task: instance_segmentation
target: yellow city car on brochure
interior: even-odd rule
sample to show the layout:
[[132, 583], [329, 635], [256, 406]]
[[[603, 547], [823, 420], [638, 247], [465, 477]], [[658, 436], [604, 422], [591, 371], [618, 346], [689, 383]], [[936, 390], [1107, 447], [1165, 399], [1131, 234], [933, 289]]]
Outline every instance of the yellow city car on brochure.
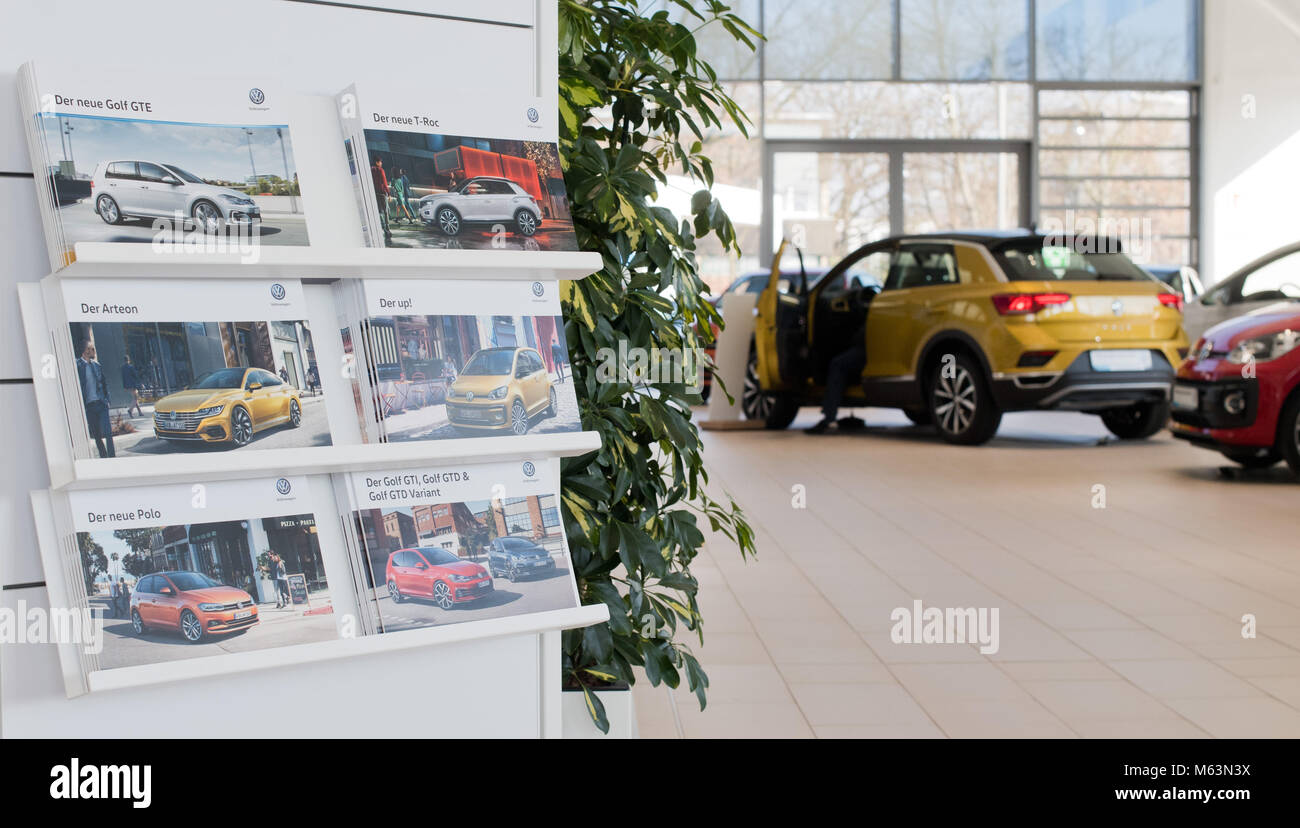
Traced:
[[894, 237], [864, 246], [845, 257], [812, 287], [804, 280], [787, 294], [777, 289], [785, 243], [781, 244], [760, 301], [742, 400], [746, 415], [776, 429], [788, 427], [800, 406], [820, 404], [831, 359], [848, 348], [865, 323], [866, 361], [861, 383], [849, 390], [843, 404], [899, 408], [916, 424], [933, 424], [948, 443], [983, 444], [994, 436], [1004, 411], [1067, 410], [1097, 414], [1111, 432], [1122, 439], [1145, 439], [1157, 433], [1168, 420], [1170, 387], [1189, 346], [1181, 325], [1182, 297], [1127, 259], [1115, 238], [1050, 237], [1024, 230], [992, 233], [952, 233]]
[[557, 397], [544, 361], [539, 352], [531, 348], [496, 347], [479, 350], [473, 354], [447, 392], [446, 417], [455, 428], [472, 432], [493, 431], [522, 435], [527, 433], [535, 416], [542, 414], [550, 418], [557, 413]]
[[302, 408], [298, 391], [272, 372], [257, 368], [234, 367], [220, 369], [205, 374], [187, 388], [159, 399], [154, 405], [154, 430], [157, 437], [172, 441], [229, 442], [237, 446], [246, 446], [257, 432], [283, 424], [296, 428], [302, 423]]

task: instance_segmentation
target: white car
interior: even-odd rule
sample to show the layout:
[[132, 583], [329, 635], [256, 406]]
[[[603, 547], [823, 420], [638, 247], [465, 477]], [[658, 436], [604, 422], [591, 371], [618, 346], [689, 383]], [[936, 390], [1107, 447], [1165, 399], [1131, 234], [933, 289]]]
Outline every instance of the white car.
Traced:
[[1210, 328], [1224, 321], [1244, 315], [1281, 301], [1300, 302], [1300, 242], [1295, 242], [1274, 250], [1250, 262], [1210, 288], [1193, 302], [1188, 302], [1183, 309], [1184, 327], [1190, 342], [1194, 344]]
[[505, 178], [481, 176], [470, 179], [454, 190], [427, 196], [420, 199], [419, 215], [428, 225], [434, 225], [446, 235], [457, 236], [464, 224], [512, 222], [520, 234], [530, 237], [535, 234], [542, 220], [542, 211], [536, 200], [517, 184]]
[[260, 209], [250, 197], [233, 189], [213, 185], [175, 165], [133, 160], [115, 160], [99, 162], [92, 177], [91, 190], [93, 208], [105, 223], [116, 225], [129, 218], [149, 219], [182, 217], [189, 220], [206, 233], [217, 232], [228, 223], [253, 225], [261, 221]]

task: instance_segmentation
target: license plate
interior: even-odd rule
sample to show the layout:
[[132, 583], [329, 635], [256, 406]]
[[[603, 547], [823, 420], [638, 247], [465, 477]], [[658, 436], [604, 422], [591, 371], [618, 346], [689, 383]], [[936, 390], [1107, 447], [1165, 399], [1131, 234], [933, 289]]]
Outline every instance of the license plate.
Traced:
[[532, 563], [533, 566], [538, 567], [544, 566], [549, 562], [545, 560], [539, 560]]
[[1194, 411], [1199, 409], [1199, 392], [1197, 388], [1188, 386], [1175, 386], [1173, 390], [1172, 401], [1172, 408], [1180, 410], [1189, 410]]
[[1089, 351], [1092, 370], [1100, 372], [1132, 372], [1147, 371], [1151, 369], [1153, 364], [1150, 350], [1111, 350]]
[[252, 613], [251, 610], [245, 610], [243, 611], [238, 611], [234, 613], [234, 619], [238, 620], [245, 618], [250, 617]]

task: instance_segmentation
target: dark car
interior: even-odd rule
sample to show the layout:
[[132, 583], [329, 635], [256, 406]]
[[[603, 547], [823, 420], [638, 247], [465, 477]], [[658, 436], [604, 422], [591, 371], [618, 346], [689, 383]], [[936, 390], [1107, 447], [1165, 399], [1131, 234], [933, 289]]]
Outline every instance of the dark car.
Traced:
[[529, 539], [522, 537], [509, 536], [492, 540], [489, 549], [489, 569], [494, 577], [504, 577], [513, 582], [519, 580], [522, 576], [549, 573], [555, 571], [555, 561], [546, 549]]

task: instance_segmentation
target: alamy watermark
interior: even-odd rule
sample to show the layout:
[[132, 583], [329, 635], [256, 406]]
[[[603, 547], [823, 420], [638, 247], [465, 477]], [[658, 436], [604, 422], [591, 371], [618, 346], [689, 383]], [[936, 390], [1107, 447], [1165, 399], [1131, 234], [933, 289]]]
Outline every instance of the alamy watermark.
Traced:
[[689, 348], [651, 348], [629, 347], [626, 340], [620, 340], [617, 350], [607, 347], [599, 348], [596, 354], [596, 380], [601, 383], [616, 383], [640, 386], [667, 384], [684, 384], [688, 393], [698, 393], [703, 387], [703, 359], [699, 349]]
[[39, 606], [28, 606], [24, 600], [18, 600], [14, 607], [0, 607], [0, 644], [68, 644], [81, 645], [85, 653], [95, 655], [102, 653], [104, 640], [103, 618], [86, 608], [47, 608]]
[[897, 607], [889, 615], [894, 624], [890, 633], [891, 641], [896, 644], [978, 644], [980, 653], [986, 655], [996, 654], [1000, 650], [999, 608], [954, 608], [924, 607], [921, 599], [915, 599], [911, 607]]

